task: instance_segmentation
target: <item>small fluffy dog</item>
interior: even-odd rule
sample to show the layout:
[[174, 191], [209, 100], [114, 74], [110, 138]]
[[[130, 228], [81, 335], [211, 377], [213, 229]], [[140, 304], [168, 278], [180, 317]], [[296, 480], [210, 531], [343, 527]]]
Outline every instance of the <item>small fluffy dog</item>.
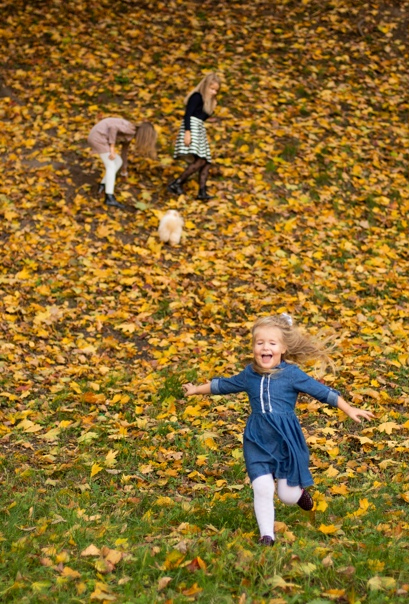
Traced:
[[181, 238], [184, 221], [178, 211], [174, 210], [168, 210], [165, 214], [160, 221], [158, 229], [158, 233], [161, 241], [175, 245], [179, 244]]

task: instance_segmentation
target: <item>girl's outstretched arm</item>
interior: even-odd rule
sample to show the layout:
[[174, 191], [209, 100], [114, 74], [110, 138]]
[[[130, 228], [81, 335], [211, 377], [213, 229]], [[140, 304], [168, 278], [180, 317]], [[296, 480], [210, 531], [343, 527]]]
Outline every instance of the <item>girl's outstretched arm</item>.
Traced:
[[201, 394], [210, 394], [211, 392], [211, 382], [207, 382], [207, 383], [197, 386], [191, 383], [187, 383], [182, 386], [184, 391], [187, 396]]
[[357, 408], [352, 406], [348, 403], [339, 395], [337, 403], [337, 407], [345, 413], [351, 418], [358, 423], [361, 423], [359, 417], [363, 417], [365, 419], [370, 419], [375, 417], [372, 412]]

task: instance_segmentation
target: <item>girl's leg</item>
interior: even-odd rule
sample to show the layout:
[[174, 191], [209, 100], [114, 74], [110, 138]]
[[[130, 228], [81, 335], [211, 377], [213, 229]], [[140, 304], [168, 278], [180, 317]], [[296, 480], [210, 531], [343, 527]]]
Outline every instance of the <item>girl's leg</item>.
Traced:
[[204, 188], [206, 185], [207, 180], [210, 168], [210, 163], [206, 161], [206, 163], [200, 171], [199, 176], [199, 184], [200, 188]]
[[199, 173], [199, 188], [198, 199], [202, 199], [205, 200], [210, 199], [213, 197], [209, 195], [208, 194], [206, 190], [206, 184], [210, 168], [210, 163], [206, 161], [205, 165], [202, 167]]
[[181, 184], [185, 182], [189, 176], [198, 171], [202, 170], [204, 166], [208, 163], [206, 159], [195, 156], [195, 158], [193, 162], [188, 166], [182, 174], [177, 180]]
[[199, 171], [208, 163], [206, 159], [195, 156], [194, 160], [177, 179], [172, 182], [168, 185], [168, 189], [172, 192], [178, 195], [182, 194], [183, 192], [181, 185], [188, 179], [188, 177], [197, 171]]
[[124, 209], [125, 207], [117, 201], [114, 195], [114, 191], [116, 176], [116, 174], [121, 167], [123, 163], [121, 156], [117, 154], [112, 161], [109, 158], [109, 153], [105, 153], [103, 154], [99, 154], [105, 166], [105, 174], [100, 186], [100, 189], [103, 185], [105, 189], [105, 203], [109, 206], [114, 206], [119, 208]]
[[287, 484], [287, 479], [278, 479], [277, 484], [277, 494], [280, 500], [284, 503], [288, 505], [293, 505], [297, 504], [303, 509], [308, 511], [312, 509], [313, 505], [313, 501], [311, 495], [304, 489], [299, 486], [292, 487]]
[[121, 167], [123, 162], [121, 156], [117, 154], [113, 160], [109, 160], [109, 153], [99, 154], [105, 166], [105, 174], [101, 184], [105, 184], [105, 191], [107, 195], [113, 195], [115, 186], [116, 174]]
[[256, 517], [260, 532], [261, 538], [270, 537], [274, 541], [274, 494], [275, 488], [273, 476], [270, 473], [256, 478], [252, 483], [254, 498], [254, 508]]

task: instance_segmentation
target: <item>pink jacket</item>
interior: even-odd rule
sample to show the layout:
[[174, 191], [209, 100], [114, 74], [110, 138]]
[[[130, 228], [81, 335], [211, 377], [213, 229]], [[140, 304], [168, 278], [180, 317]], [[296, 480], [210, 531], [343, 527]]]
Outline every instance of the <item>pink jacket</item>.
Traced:
[[101, 154], [110, 152], [110, 145], [119, 142], [130, 143], [136, 132], [136, 126], [135, 126], [125, 119], [109, 117], [102, 120], [93, 127], [87, 139], [89, 144], [96, 153]]

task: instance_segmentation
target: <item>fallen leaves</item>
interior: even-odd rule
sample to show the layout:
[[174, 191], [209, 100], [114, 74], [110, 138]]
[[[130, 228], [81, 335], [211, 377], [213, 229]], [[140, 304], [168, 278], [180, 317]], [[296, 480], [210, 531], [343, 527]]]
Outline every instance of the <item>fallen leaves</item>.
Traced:
[[104, 546], [100, 549], [91, 544], [79, 554], [83, 557], [98, 557], [94, 564], [95, 569], [102, 574], [107, 574], [113, 572], [116, 566], [124, 557], [124, 552], [109, 548]]
[[359, 508], [351, 514], [348, 514], [347, 517], [359, 517], [368, 513], [371, 509], [375, 509], [375, 505], [369, 502], [368, 499], [364, 498], [359, 501]]
[[[250, 326], [257, 315], [287, 311], [312, 331], [337, 335], [336, 376], [325, 376], [325, 381], [348, 394], [354, 404], [375, 410], [379, 422], [354, 427], [344, 415], [315, 403], [300, 401], [299, 417], [308, 439], [317, 488], [310, 530], [324, 541], [347, 547], [346, 537], [371, 523], [374, 501], [387, 482], [394, 494], [389, 509], [407, 505], [409, 498], [403, 462], [408, 451], [407, 240], [409, 197], [407, 185], [407, 52], [405, 4], [295, 2], [251, 3], [243, 11], [221, 2], [215, 18], [210, 6], [168, 2], [153, 12], [128, 1], [121, 10], [92, 3], [50, 2], [45, 12], [19, 0], [2, 5], [5, 26], [0, 31], [4, 48], [0, 89], [0, 148], [4, 170], [0, 194], [2, 268], [0, 274], [1, 460], [12, 465], [18, 488], [3, 505], [7, 521], [20, 505], [12, 499], [41, 476], [42, 496], [61, 490], [60, 507], [18, 519], [22, 537], [45, 542], [61, 529], [79, 525], [55, 551], [39, 551], [37, 560], [45, 572], [58, 565], [58, 579], [75, 587], [77, 597], [103, 602], [121, 600], [114, 591], [134, 580], [129, 571], [113, 588], [109, 581], [123, 562], [121, 536], [135, 553], [129, 509], [151, 528], [160, 514], [177, 514], [183, 496], [184, 514], [200, 514], [194, 507], [198, 494], [207, 498], [209, 510], [247, 500], [248, 486], [243, 469], [241, 439], [247, 408], [244, 398], [232, 397], [181, 405], [180, 383], [190, 371], [200, 380], [237, 371], [247, 361]], [[214, 157], [209, 187], [216, 196], [205, 205], [196, 202], [196, 184], [189, 182], [177, 202], [166, 196], [165, 185], [181, 167], [171, 159], [170, 147], [183, 112], [183, 96], [196, 83], [204, 66], [220, 71], [223, 81], [215, 122], [207, 125]], [[100, 116], [120, 112], [134, 120], [152, 119], [161, 140], [158, 162], [145, 163], [130, 152], [129, 180], [118, 179], [117, 192], [131, 210], [125, 214], [110, 211], [91, 192], [101, 168], [85, 147], [86, 134]], [[177, 584], [175, 572], [212, 573], [212, 562], [183, 542], [183, 552], [172, 543], [158, 564], [168, 565], [150, 579], [165, 599], [172, 590], [187, 598], [201, 598], [201, 581]], [[156, 238], [158, 216], [174, 201], [185, 217], [186, 245], [171, 251]], [[408, 594], [404, 585], [388, 583], [389, 567], [373, 562], [355, 599], [368, 597], [364, 590]], [[92, 587], [75, 556], [76, 530], [88, 542], [103, 543], [104, 532], [116, 531], [112, 550], [89, 545], [80, 555], [80, 565], [91, 563]], [[404, 520], [397, 515], [375, 525], [379, 538], [395, 540], [408, 534]], [[287, 549], [298, 548], [302, 524], [277, 522], [277, 533]], [[279, 603], [279, 590], [292, 595], [303, 588], [281, 569], [271, 579]], [[306, 560], [290, 566], [297, 578], [318, 577], [320, 564]], [[198, 520], [165, 527], [187, 539], [201, 534]], [[330, 584], [320, 590], [320, 598], [355, 600], [348, 590]], [[102, 509], [92, 509], [95, 496], [103, 491], [111, 503]], [[326, 552], [322, 564], [340, 572], [337, 556]], [[253, 522], [252, 511], [241, 509], [235, 520]], [[32, 581], [34, 594], [47, 591], [47, 581]], [[230, 593], [247, 600], [236, 580]], [[26, 579], [17, 577], [13, 589], [17, 594]], [[253, 559], [243, 554], [239, 566]], [[16, 541], [16, 552], [28, 543]]]
[[375, 576], [368, 581], [368, 586], [371, 591], [386, 591], [390, 590], [395, 589], [396, 585], [396, 581], [393, 577], [379, 576]]
[[331, 525], [327, 525], [321, 524], [318, 528], [319, 531], [327, 535], [337, 533], [340, 529], [341, 528], [340, 526], [336, 526], [332, 524]]

